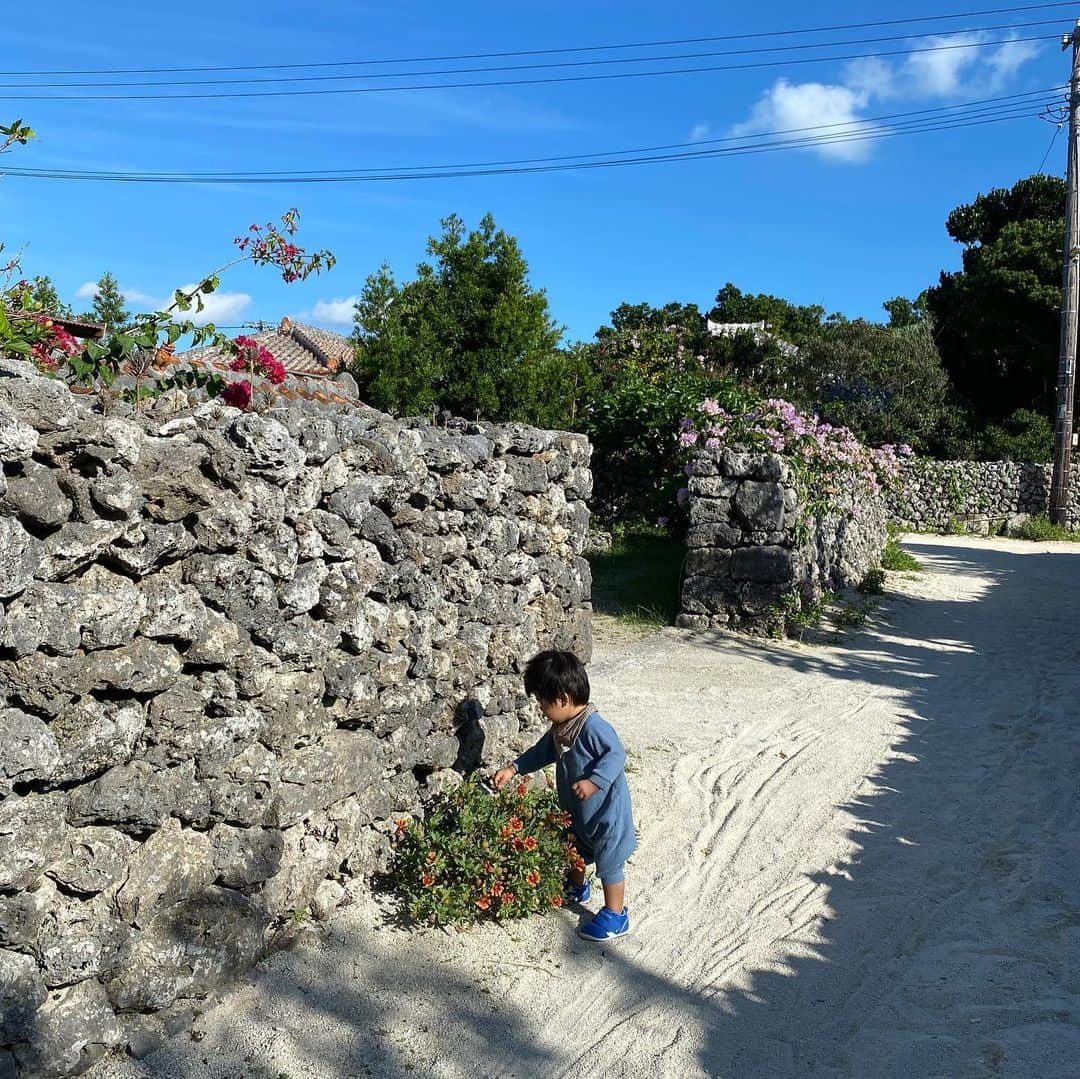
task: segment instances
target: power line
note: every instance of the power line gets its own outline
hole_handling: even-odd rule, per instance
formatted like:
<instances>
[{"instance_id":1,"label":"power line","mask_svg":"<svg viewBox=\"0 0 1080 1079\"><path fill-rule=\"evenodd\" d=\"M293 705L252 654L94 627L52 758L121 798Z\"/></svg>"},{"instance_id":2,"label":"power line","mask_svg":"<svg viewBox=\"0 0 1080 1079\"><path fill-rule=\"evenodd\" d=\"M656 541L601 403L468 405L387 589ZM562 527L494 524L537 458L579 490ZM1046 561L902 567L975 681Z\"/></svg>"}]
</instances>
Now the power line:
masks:
<instances>
[{"instance_id":1,"label":"power line","mask_svg":"<svg viewBox=\"0 0 1080 1079\"><path fill-rule=\"evenodd\" d=\"M1038 108L1043 109L1053 106L1054 99L1033 101L1066 89L1065 85L951 104L836 122L783 129L754 135L726 136L682 142L621 149L514 159L419 166L369 166L361 168L339 168L303 171L305 176L439 171L450 169L473 169L616 157L678 149L698 149L711 145L746 142L751 139L810 134L815 132L838 133L920 117L933 120L943 114L963 110L964 116L995 112L999 106ZM223 177L247 179L296 176L298 169L233 172L160 172L121 170L93 170L96 177L129 177L173 179L196 181ZM19 175L30 175L42 170L26 167L6 171Z\"/></svg>"},{"instance_id":2,"label":"power line","mask_svg":"<svg viewBox=\"0 0 1080 1079\"><path fill-rule=\"evenodd\" d=\"M763 37L780 37L937 22L1074 7L1075 2L1054 2L904 18L791 29L612 44L427 56L306 63L136 68L28 70L0 71L0 76L150 74L163 74L235 71L310 69L333 67L444 62L639 49L729 41L750 40Z\"/></svg>"},{"instance_id":3,"label":"power line","mask_svg":"<svg viewBox=\"0 0 1080 1079\"><path fill-rule=\"evenodd\" d=\"M481 67L449 68L412 72L381 72L370 74L305 75L246 78L140 81L45 82L31 83L0 83L0 88L15 89L45 89L70 88L216 86L220 85L300 83L384 79L411 79L419 77L541 70L557 68L574 68L636 64L727 56L739 56L766 53L782 53L911 40L912 34L903 34L781 46L762 46L746 49L718 50L633 57L595 59ZM1021 23L1001 24L940 31L934 35L934 39L977 33L1058 25L1060 18ZM1041 36L1033 38L1009 38L1004 40L1043 40ZM982 44L978 42L968 42L957 47L967 47Z\"/></svg>"},{"instance_id":4,"label":"power line","mask_svg":"<svg viewBox=\"0 0 1080 1079\"><path fill-rule=\"evenodd\" d=\"M670 69L581 75L540 77L516 80L489 80L443 83L424 83L405 86L325 88L320 89L162 94L120 94L40 95L16 94L0 95L0 100L35 101L166 100L191 100L350 95L422 90L517 86L590 82L722 71L795 66L819 63L943 52L1033 41L1057 40L1060 35L1039 35L961 44L864 53L853 53L830 56Z\"/></svg>"},{"instance_id":5,"label":"power line","mask_svg":"<svg viewBox=\"0 0 1080 1079\"><path fill-rule=\"evenodd\" d=\"M403 170L396 173L376 172L330 175L303 173L273 175L241 174L213 175L128 173L41 169L8 169L7 175L28 178L108 181L138 183L194 183L263 185L276 183L313 184L436 179L575 171L667 162L701 160L802 148L818 148L916 134L921 134L1033 118L1044 105L1040 102L1021 102L996 110L973 110L969 113L952 116L932 116L887 128L873 128L870 121L856 121L845 126L850 130L753 143L749 138L772 139L775 132L749 137L744 145L668 154L639 154L614 160L589 160L546 164L452 167Z\"/></svg>"},{"instance_id":6,"label":"power line","mask_svg":"<svg viewBox=\"0 0 1080 1079\"><path fill-rule=\"evenodd\" d=\"M1065 123L1057 123L1051 137L1049 144L1045 153L1036 172L1037 175L1042 175L1044 167L1055 144L1057 137Z\"/></svg>"}]
</instances>

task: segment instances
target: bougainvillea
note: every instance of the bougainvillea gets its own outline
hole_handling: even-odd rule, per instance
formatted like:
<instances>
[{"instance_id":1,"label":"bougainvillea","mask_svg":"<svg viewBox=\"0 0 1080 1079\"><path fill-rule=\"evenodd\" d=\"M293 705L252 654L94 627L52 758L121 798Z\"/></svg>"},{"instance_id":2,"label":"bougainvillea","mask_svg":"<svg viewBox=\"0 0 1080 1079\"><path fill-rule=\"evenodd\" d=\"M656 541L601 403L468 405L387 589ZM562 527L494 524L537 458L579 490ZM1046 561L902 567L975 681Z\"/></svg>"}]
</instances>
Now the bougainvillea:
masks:
<instances>
[{"instance_id":1,"label":"bougainvillea","mask_svg":"<svg viewBox=\"0 0 1080 1079\"><path fill-rule=\"evenodd\" d=\"M125 387L121 394L137 402L175 388L199 387L209 396L220 396L227 404L246 409L253 403L253 376L259 374L278 385L287 377L284 366L263 346L250 337L228 338L209 323L199 324L195 319L205 308L205 299L220 287L219 275L242 262L277 268L286 284L303 280L334 266L334 255L327 250L308 252L292 241L299 225L299 212L292 208L281 217L280 224L251 225L248 235L235 238L240 255L189 288L175 290L171 303L162 310L136 315L130 325L100 341L78 342L41 312L25 308L22 283L4 289L0 297L0 353L25 357L56 377L97 389L111 386L120 375L131 375L135 385ZM186 370L158 374L152 361L162 347L174 345L183 337L193 346L211 345L229 358L229 370L248 374L245 380L227 380L214 370ZM18 267L17 258L3 269L10 274Z\"/></svg>"},{"instance_id":2,"label":"bougainvillea","mask_svg":"<svg viewBox=\"0 0 1080 1079\"><path fill-rule=\"evenodd\" d=\"M742 414L730 414L714 400L707 398L701 402L694 414L683 417L675 438L687 454L698 449L716 450L721 448L782 454L791 462L804 486L806 508L812 512L831 508L843 492L850 489L853 477L869 492L876 494L889 486L900 475L901 459L912 454L910 446L866 447L847 427L834 426L800 412L788 401L770 398ZM688 488L682 488L677 495L680 505L688 499ZM684 469L690 474L691 464Z\"/></svg>"},{"instance_id":3,"label":"bougainvillea","mask_svg":"<svg viewBox=\"0 0 1080 1079\"><path fill-rule=\"evenodd\" d=\"M512 919L561 906L567 869L585 866L566 834L569 821L550 788L530 788L526 783L508 785L495 794L473 780L440 794L428 807L423 823L399 820L392 876L412 919L422 923L467 925L483 919Z\"/></svg>"}]
</instances>

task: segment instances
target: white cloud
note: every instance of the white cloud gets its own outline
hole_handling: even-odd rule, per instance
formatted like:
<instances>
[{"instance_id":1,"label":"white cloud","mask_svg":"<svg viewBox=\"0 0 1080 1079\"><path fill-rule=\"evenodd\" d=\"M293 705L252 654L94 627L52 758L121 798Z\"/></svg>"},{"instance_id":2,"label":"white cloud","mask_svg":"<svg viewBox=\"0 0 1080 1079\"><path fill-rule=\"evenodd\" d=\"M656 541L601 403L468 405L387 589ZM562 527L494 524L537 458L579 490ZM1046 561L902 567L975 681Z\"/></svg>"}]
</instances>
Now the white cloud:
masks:
<instances>
[{"instance_id":1,"label":"white cloud","mask_svg":"<svg viewBox=\"0 0 1080 1079\"><path fill-rule=\"evenodd\" d=\"M975 67L982 66L979 50L960 46L976 44L985 38L985 34L972 33L944 38L936 37L925 39L925 48L940 50L917 53L907 57L903 65L902 74L909 85L907 96L920 97L946 97L955 95L963 88L963 77Z\"/></svg>"},{"instance_id":2,"label":"white cloud","mask_svg":"<svg viewBox=\"0 0 1080 1079\"><path fill-rule=\"evenodd\" d=\"M738 137L805 128L822 128L820 140L806 131L807 147L829 159L853 163L868 160L877 134L883 134L888 128L867 122L867 110L873 105L888 101L918 101L978 99L1001 91L1039 51L1038 44L1011 39L992 49L966 48L989 40L987 33L974 33L919 39L913 46L933 51L915 52L894 65L876 56L855 60L846 67L842 81L836 84L792 83L782 77L756 101L747 120L732 127L730 133ZM860 141L844 141L844 136L858 133Z\"/></svg>"},{"instance_id":3,"label":"white cloud","mask_svg":"<svg viewBox=\"0 0 1080 1079\"><path fill-rule=\"evenodd\" d=\"M733 136L745 136L773 132L791 132L786 137L794 139L809 139L808 147L831 159L852 162L865 160L869 153L869 141L844 141L848 135L873 135L878 129L861 121L857 112L868 104L868 94L845 86L816 83L793 84L781 78L755 105L748 120L732 128ZM809 128L825 130L802 131Z\"/></svg>"},{"instance_id":4,"label":"white cloud","mask_svg":"<svg viewBox=\"0 0 1080 1079\"><path fill-rule=\"evenodd\" d=\"M359 299L358 294L341 299L323 300L316 301L311 313L311 318L317 322L324 322L336 325L351 325L355 305Z\"/></svg>"},{"instance_id":5,"label":"white cloud","mask_svg":"<svg viewBox=\"0 0 1080 1079\"><path fill-rule=\"evenodd\" d=\"M96 282L92 281L88 281L79 287L75 293L75 298L82 300L93 300L97 293L98 286Z\"/></svg>"},{"instance_id":6,"label":"white cloud","mask_svg":"<svg viewBox=\"0 0 1080 1079\"><path fill-rule=\"evenodd\" d=\"M710 124L706 122L702 122L694 125L689 134L688 141L695 142L703 140L710 134L712 129Z\"/></svg>"},{"instance_id":7,"label":"white cloud","mask_svg":"<svg viewBox=\"0 0 1080 1079\"><path fill-rule=\"evenodd\" d=\"M251 304L251 295L240 292L224 292L218 291L202 298L204 306L202 312L197 312L193 309L180 317L188 318L197 325L203 325L209 322L228 324L235 321ZM195 288L195 283L182 285L183 291L188 292Z\"/></svg>"}]
</instances>

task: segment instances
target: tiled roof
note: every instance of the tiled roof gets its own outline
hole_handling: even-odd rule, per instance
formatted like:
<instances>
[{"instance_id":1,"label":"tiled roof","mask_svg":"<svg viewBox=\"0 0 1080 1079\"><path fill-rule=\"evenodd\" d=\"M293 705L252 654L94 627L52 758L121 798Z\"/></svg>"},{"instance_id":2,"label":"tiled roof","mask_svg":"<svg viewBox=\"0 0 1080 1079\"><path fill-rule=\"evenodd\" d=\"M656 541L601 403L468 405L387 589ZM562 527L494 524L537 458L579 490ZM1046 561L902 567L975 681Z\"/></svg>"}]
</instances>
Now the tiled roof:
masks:
<instances>
[{"instance_id":1,"label":"tiled roof","mask_svg":"<svg viewBox=\"0 0 1080 1079\"><path fill-rule=\"evenodd\" d=\"M353 352L352 342L347 337L285 318L277 328L259 331L248 335L268 349L274 357L282 363L290 374L323 377L331 377L348 364ZM175 363L197 361L209 362L216 366L221 354L213 345L176 354Z\"/></svg>"},{"instance_id":2,"label":"tiled roof","mask_svg":"<svg viewBox=\"0 0 1080 1079\"><path fill-rule=\"evenodd\" d=\"M251 379L254 396L268 402L305 400L319 404L352 407L361 406L354 382L344 371L352 355L352 343L347 337L286 319L276 328L256 332L248 335L268 349L286 368L287 378L278 386L257 374ZM229 360L214 345L177 353L166 347L158 350L153 366L161 373L185 369L229 372ZM235 378L249 378L245 373L231 376Z\"/></svg>"},{"instance_id":3,"label":"tiled roof","mask_svg":"<svg viewBox=\"0 0 1080 1079\"><path fill-rule=\"evenodd\" d=\"M32 317L44 314L55 324L61 327L74 337L88 339L101 339L106 331L106 324L38 311L28 311L20 309L8 311L11 317Z\"/></svg>"}]
</instances>

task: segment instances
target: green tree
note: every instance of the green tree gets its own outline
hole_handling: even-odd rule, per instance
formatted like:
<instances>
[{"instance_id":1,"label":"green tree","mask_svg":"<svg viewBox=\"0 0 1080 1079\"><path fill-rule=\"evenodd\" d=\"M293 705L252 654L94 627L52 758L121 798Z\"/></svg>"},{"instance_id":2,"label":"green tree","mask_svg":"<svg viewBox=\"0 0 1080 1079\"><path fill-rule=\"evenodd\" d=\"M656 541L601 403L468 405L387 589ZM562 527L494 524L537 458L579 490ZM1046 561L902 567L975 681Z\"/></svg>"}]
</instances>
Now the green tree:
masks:
<instances>
[{"instance_id":1,"label":"green tree","mask_svg":"<svg viewBox=\"0 0 1080 1079\"><path fill-rule=\"evenodd\" d=\"M921 453L940 453L961 424L960 412L928 323L918 321L897 329L859 320L828 326L801 350L801 380L793 395L797 403L818 412L824 420L851 428L860 440L870 444L908 444Z\"/></svg>"},{"instance_id":2,"label":"green tree","mask_svg":"<svg viewBox=\"0 0 1080 1079\"><path fill-rule=\"evenodd\" d=\"M124 307L124 298L120 290L117 280L109 271L105 271L98 281L91 311L83 315L84 320L104 323L110 331L120 331L131 321L131 315Z\"/></svg>"},{"instance_id":3,"label":"green tree","mask_svg":"<svg viewBox=\"0 0 1080 1079\"><path fill-rule=\"evenodd\" d=\"M40 275L26 281L21 281L12 288L11 293L16 303L24 309L49 315L66 316L71 314L71 308L62 302L54 284L48 275Z\"/></svg>"},{"instance_id":4,"label":"green tree","mask_svg":"<svg viewBox=\"0 0 1080 1079\"><path fill-rule=\"evenodd\" d=\"M445 409L460 415L506 420L525 418L535 406L528 400L529 388L540 376L534 369L552 365L562 330L550 317L546 294L529 285L527 264L515 239L497 226L489 213L475 230L467 232L461 218L454 214L441 221L443 235L430 237L426 250L433 260L419 263L416 279L399 286L386 266L368 278L356 308L356 373L363 393L373 405L401 414Z\"/></svg>"},{"instance_id":5,"label":"green tree","mask_svg":"<svg viewBox=\"0 0 1080 1079\"><path fill-rule=\"evenodd\" d=\"M902 329L923 322L926 317L926 294L925 290L914 300L899 296L883 302L882 306L889 315L889 327L893 329Z\"/></svg>"},{"instance_id":6,"label":"green tree","mask_svg":"<svg viewBox=\"0 0 1080 1079\"><path fill-rule=\"evenodd\" d=\"M692 305L669 304L662 308L623 304L612 313L612 324L598 330L596 343L587 346L596 382L584 428L593 443L594 511L603 523L650 521L670 512L679 483L680 452L675 436L680 421L706 397L717 399L724 408L739 409L748 399L729 377L714 369L708 352L698 351L711 346L702 317Z\"/></svg>"},{"instance_id":7,"label":"green tree","mask_svg":"<svg viewBox=\"0 0 1080 1079\"><path fill-rule=\"evenodd\" d=\"M926 292L926 306L934 322L943 363L960 395L972 407L976 425L1002 420L1021 408L1051 415L1058 361L1061 290L1061 256L1064 227L1065 185L1059 178L1037 175L1019 181L1012 188L993 190L952 211L945 225L950 236L964 247L960 272L941 272L939 283Z\"/></svg>"},{"instance_id":8,"label":"green tree","mask_svg":"<svg viewBox=\"0 0 1080 1079\"><path fill-rule=\"evenodd\" d=\"M711 320L722 323L745 323L764 322L771 334L798 347L816 337L827 322L843 321L843 316L835 314L826 319L824 307L817 304L801 306L772 295L745 293L729 282L718 291L715 304L709 314Z\"/></svg>"}]
</instances>

